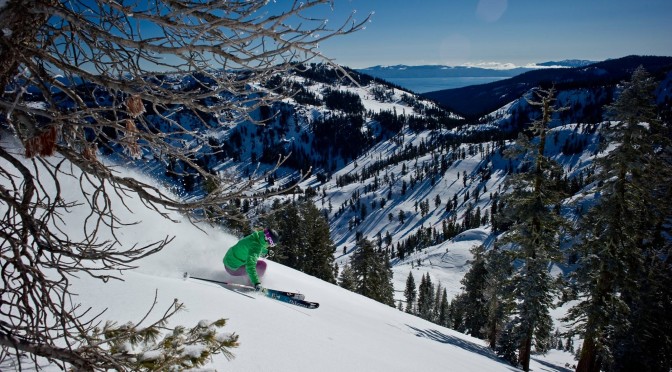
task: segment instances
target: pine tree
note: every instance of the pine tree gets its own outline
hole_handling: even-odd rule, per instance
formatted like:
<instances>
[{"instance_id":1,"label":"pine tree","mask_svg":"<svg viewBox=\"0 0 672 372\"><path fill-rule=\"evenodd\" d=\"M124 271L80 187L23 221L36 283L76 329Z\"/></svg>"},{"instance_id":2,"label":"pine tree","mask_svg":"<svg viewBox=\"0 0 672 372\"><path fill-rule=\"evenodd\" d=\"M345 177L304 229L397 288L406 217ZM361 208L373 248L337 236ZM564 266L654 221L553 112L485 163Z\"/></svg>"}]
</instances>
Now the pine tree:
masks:
<instances>
[{"instance_id":1,"label":"pine tree","mask_svg":"<svg viewBox=\"0 0 672 372\"><path fill-rule=\"evenodd\" d=\"M563 198L555 181L562 172L559 166L545 154L546 138L553 113L557 111L554 107L554 89L535 91L539 101L529 101L530 105L542 107L541 119L532 122L531 132L538 137L535 145L525 134L521 133L511 155L520 155L522 168L529 170L511 176L509 181L513 190L503 198L504 213L514 221L509 232L501 241L513 245L516 257L522 264L514 274L514 292L518 303L513 322L513 340L519 343L519 354L518 359L525 371L529 371L529 363L533 345L542 350L546 348L551 329L552 320L549 312L554 292L554 281L549 272L549 265L560 258L559 245L560 232L563 221L554 208Z\"/></svg>"},{"instance_id":2,"label":"pine tree","mask_svg":"<svg viewBox=\"0 0 672 372\"><path fill-rule=\"evenodd\" d=\"M464 300L466 296L464 293L460 293L454 297L450 304L450 317L453 329L460 332L464 333L465 331L464 321L465 313L469 310L464 306L465 302Z\"/></svg>"},{"instance_id":3,"label":"pine tree","mask_svg":"<svg viewBox=\"0 0 672 372\"><path fill-rule=\"evenodd\" d=\"M295 269L299 269L302 255L303 239L302 235L296 227L302 224L302 219L296 202L283 205L274 205L273 213L264 222L264 227L275 228L281 235L281 240L275 249L273 260L277 262Z\"/></svg>"},{"instance_id":4,"label":"pine tree","mask_svg":"<svg viewBox=\"0 0 672 372\"><path fill-rule=\"evenodd\" d=\"M444 290L440 283L437 283L436 289L434 297L434 304L432 312L432 322L439 324L439 318L441 310L441 297Z\"/></svg>"},{"instance_id":5,"label":"pine tree","mask_svg":"<svg viewBox=\"0 0 672 372\"><path fill-rule=\"evenodd\" d=\"M432 311L434 307L434 286L428 273L425 274L427 275L423 275L421 282L419 286L418 295L417 314L422 318L431 321L432 317Z\"/></svg>"},{"instance_id":6,"label":"pine tree","mask_svg":"<svg viewBox=\"0 0 672 372\"><path fill-rule=\"evenodd\" d=\"M381 271L380 285L381 289L380 290L381 295L379 301L390 306L394 306L394 295L393 274L391 262L390 257L387 250L382 252L382 265L383 267Z\"/></svg>"},{"instance_id":7,"label":"pine tree","mask_svg":"<svg viewBox=\"0 0 672 372\"><path fill-rule=\"evenodd\" d=\"M357 287L357 278L355 273L350 264L346 264L343 269L340 275L338 284L343 288L354 292Z\"/></svg>"},{"instance_id":8,"label":"pine tree","mask_svg":"<svg viewBox=\"0 0 672 372\"><path fill-rule=\"evenodd\" d=\"M412 276L412 271L409 271L409 274L407 278L404 294L406 301L406 312L412 314L414 313L414 305L417 298L417 291L413 275Z\"/></svg>"},{"instance_id":9,"label":"pine tree","mask_svg":"<svg viewBox=\"0 0 672 372\"><path fill-rule=\"evenodd\" d=\"M625 327L617 327L614 334L613 347L614 362L610 369L614 371L645 370L666 372L672 370L672 341L669 336L672 332L672 262L669 255L662 252L671 252L672 212L672 141L669 122L662 122L655 103L655 82L641 66L633 74L632 80L609 110L616 120L638 122L647 129L640 142L633 141L635 149L640 151L640 172L632 175L634 186L645 190L640 200L630 201L631 205L640 205L637 211L641 216L641 237L639 243L639 253L642 258L638 267L629 266L634 286L623 287L622 296L628 307L628 320Z\"/></svg>"},{"instance_id":10,"label":"pine tree","mask_svg":"<svg viewBox=\"0 0 672 372\"><path fill-rule=\"evenodd\" d=\"M330 236L330 228L328 222L312 202L300 203L300 209L303 215L304 222L300 230L304 235L306 241L305 250L303 255L305 262L301 271L331 283L336 283L331 268L334 261L334 253L336 249Z\"/></svg>"},{"instance_id":11,"label":"pine tree","mask_svg":"<svg viewBox=\"0 0 672 372\"><path fill-rule=\"evenodd\" d=\"M572 338L571 333L567 338L564 345L564 351L574 353L574 342Z\"/></svg>"},{"instance_id":12,"label":"pine tree","mask_svg":"<svg viewBox=\"0 0 672 372\"><path fill-rule=\"evenodd\" d=\"M518 345L519 337L515 335L514 324L512 323L507 323L500 336L497 341L497 346L496 344L495 350L497 354L506 360L513 365L519 365L518 349Z\"/></svg>"},{"instance_id":13,"label":"pine tree","mask_svg":"<svg viewBox=\"0 0 672 372\"><path fill-rule=\"evenodd\" d=\"M276 249L276 254L273 259L280 263L332 283L336 282L333 271L335 247L331 239L328 222L313 203L308 201L293 202L283 205L276 205L274 211L264 222L264 226L276 228L282 237Z\"/></svg>"},{"instance_id":14,"label":"pine tree","mask_svg":"<svg viewBox=\"0 0 672 372\"><path fill-rule=\"evenodd\" d=\"M437 322L440 325L446 327L451 327L452 325L450 314L450 305L448 301L448 298L446 289L444 287L441 297Z\"/></svg>"},{"instance_id":15,"label":"pine tree","mask_svg":"<svg viewBox=\"0 0 672 372\"><path fill-rule=\"evenodd\" d=\"M485 306L487 315L483 333L493 351L496 347L497 341L506 324L506 322L514 307L514 303L511 277L513 270L511 259L506 251L495 248L486 253L485 258L486 263L485 268L487 274L483 296L485 300Z\"/></svg>"},{"instance_id":16,"label":"pine tree","mask_svg":"<svg viewBox=\"0 0 672 372\"><path fill-rule=\"evenodd\" d=\"M373 244L365 238L357 242L358 247L353 254L351 264L356 277L356 285L355 292L383 303L394 306L394 290L392 282L392 271L387 254L376 252Z\"/></svg>"},{"instance_id":17,"label":"pine tree","mask_svg":"<svg viewBox=\"0 0 672 372\"><path fill-rule=\"evenodd\" d=\"M553 349L562 350L563 350L563 347L562 336L559 330L557 328L553 334L551 343Z\"/></svg>"},{"instance_id":18,"label":"pine tree","mask_svg":"<svg viewBox=\"0 0 672 372\"><path fill-rule=\"evenodd\" d=\"M609 143L619 145L604 157L595 160L601 171L595 176L599 186L597 204L580 220L581 242L575 246L579 262L575 277L582 299L568 314L568 319L575 321L574 331L584 338L577 369L582 372L596 372L602 369L621 370L647 365L647 370L669 371L671 366L669 333L670 327L670 286L670 269L669 254L661 256L660 252L669 251L670 181L669 131L666 139L662 135L666 130L656 118L653 90L656 84L641 66L633 74L616 100L608 109L615 122L606 123L603 134Z\"/></svg>"},{"instance_id":19,"label":"pine tree","mask_svg":"<svg viewBox=\"0 0 672 372\"><path fill-rule=\"evenodd\" d=\"M464 293L464 306L470 310L464 314L464 325L467 333L475 337L483 338L483 328L487 321L487 313L486 302L484 295L486 288L486 280L488 275L484 255L485 249L483 245L475 246L470 250L474 257L470 270L466 273L461 282Z\"/></svg>"}]
</instances>

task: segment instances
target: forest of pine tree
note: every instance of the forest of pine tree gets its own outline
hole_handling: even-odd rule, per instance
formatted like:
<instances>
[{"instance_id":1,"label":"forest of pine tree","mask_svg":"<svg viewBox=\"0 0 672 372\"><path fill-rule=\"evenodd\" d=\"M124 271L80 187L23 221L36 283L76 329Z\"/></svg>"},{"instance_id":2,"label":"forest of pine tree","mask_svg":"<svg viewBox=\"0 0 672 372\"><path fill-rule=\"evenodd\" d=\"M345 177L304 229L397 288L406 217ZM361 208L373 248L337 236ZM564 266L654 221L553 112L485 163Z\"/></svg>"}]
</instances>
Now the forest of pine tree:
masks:
<instances>
[{"instance_id":1,"label":"forest of pine tree","mask_svg":"<svg viewBox=\"0 0 672 372\"><path fill-rule=\"evenodd\" d=\"M551 348L574 349L573 336L584 340L577 350L576 372L620 371L669 371L672 366L672 308L671 215L672 155L669 124L659 120L653 90L656 85L644 69L638 68L607 110L612 121L601 127L604 144L621 144L597 159L596 170L590 180L595 186L593 203L578 216L572 230L558 211L565 191L558 181L564 176L544 153L547 116L554 110L552 90L542 91L536 104L542 108L541 119L532 124L530 133L538 137L536 143L523 133L510 153L519 158L524 171L510 177L511 192L502 197L497 215L500 237L494 248L487 252L481 247L473 249L474 261L463 281L463 292L456 297L451 305L453 328L487 340L491 348L513 364L529 371L529 357L534 352L542 353ZM567 300L576 300L566 319L572 327L564 334L554 333L549 310ZM550 277L550 265L572 263L574 269L568 277ZM561 251L563 237L575 242L568 251Z\"/></svg>"},{"instance_id":2,"label":"forest of pine tree","mask_svg":"<svg viewBox=\"0 0 672 372\"><path fill-rule=\"evenodd\" d=\"M373 243L366 239L363 239L359 241L350 261L351 271L348 275L352 275L351 280L353 280L354 292L391 306L395 306L394 299L394 288L392 282L392 273L389 256L383 251L376 249ZM342 275L341 283L345 280Z\"/></svg>"},{"instance_id":3,"label":"forest of pine tree","mask_svg":"<svg viewBox=\"0 0 672 372\"><path fill-rule=\"evenodd\" d=\"M334 272L334 257L335 247L331 239L328 222L313 203L305 200L290 202L283 204L276 203L273 210L264 221L264 226L274 228L279 232L281 239L277 247L274 259L275 261L329 282L336 283L336 278Z\"/></svg>"},{"instance_id":4,"label":"forest of pine tree","mask_svg":"<svg viewBox=\"0 0 672 372\"><path fill-rule=\"evenodd\" d=\"M669 371L672 366L672 343L669 337L672 326L672 306L670 288L672 277L670 257L670 219L672 215L671 192L672 176L669 123L660 123L656 110L653 80L644 69L638 68L608 111L614 121L605 128L604 137L621 144L598 162L602 170L595 175L601 197L580 221L578 232L579 243L574 248L578 261L578 266L571 280L579 294L579 303L571 309L568 319L575 323L574 331L584 339L579 356L577 372L618 371L646 370L651 371Z\"/></svg>"}]
</instances>

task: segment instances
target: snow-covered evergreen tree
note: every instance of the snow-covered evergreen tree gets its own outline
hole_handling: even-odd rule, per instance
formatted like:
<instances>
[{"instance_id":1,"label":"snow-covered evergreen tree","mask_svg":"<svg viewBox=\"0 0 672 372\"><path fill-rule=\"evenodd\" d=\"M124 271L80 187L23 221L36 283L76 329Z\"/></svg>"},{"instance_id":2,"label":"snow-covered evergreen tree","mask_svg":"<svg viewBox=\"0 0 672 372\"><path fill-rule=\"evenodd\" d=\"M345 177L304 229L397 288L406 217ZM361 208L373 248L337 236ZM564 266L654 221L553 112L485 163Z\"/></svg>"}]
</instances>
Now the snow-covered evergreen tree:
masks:
<instances>
[{"instance_id":1,"label":"snow-covered evergreen tree","mask_svg":"<svg viewBox=\"0 0 672 372\"><path fill-rule=\"evenodd\" d=\"M366 239L363 239L358 242L358 246L353 254L351 262L352 269L356 277L356 285L355 292L394 307L394 290L392 282L392 273L387 254L376 251L373 243Z\"/></svg>"},{"instance_id":2,"label":"snow-covered evergreen tree","mask_svg":"<svg viewBox=\"0 0 672 372\"><path fill-rule=\"evenodd\" d=\"M447 291L444 287L441 297L440 301L439 308L437 323L438 324L445 327L452 327L451 321L450 314L450 304L448 301Z\"/></svg>"},{"instance_id":3,"label":"snow-covered evergreen tree","mask_svg":"<svg viewBox=\"0 0 672 372\"><path fill-rule=\"evenodd\" d=\"M633 286L624 287L622 296L629 309L626 324L615 329L613 344L614 363L610 370L621 372L634 370L667 371L672 370L672 341L669 336L672 332L672 263L669 256L672 246L672 148L672 134L669 123L661 120L664 116L659 113L655 104L654 88L656 84L652 77L640 66L633 74L631 82L612 105L608 109L613 118L622 122L636 122L648 129L640 141L633 141L641 154L638 163L642 164L638 174L633 174L635 187L646 187L641 200L632 200L629 204L637 206L637 213L641 213L642 224L640 233L639 252L642 257L639 267L632 265L629 272L636 279Z\"/></svg>"},{"instance_id":4,"label":"snow-covered evergreen tree","mask_svg":"<svg viewBox=\"0 0 672 372\"><path fill-rule=\"evenodd\" d=\"M350 264L346 264L340 274L338 283L341 287L354 292L357 287L357 278L355 273Z\"/></svg>"},{"instance_id":5,"label":"snow-covered evergreen tree","mask_svg":"<svg viewBox=\"0 0 672 372\"><path fill-rule=\"evenodd\" d=\"M470 310L464 314L464 325L467 333L473 336L481 338L484 336L482 332L487 320L487 311L485 295L486 288L486 281L488 277L488 273L486 269L485 252L485 248L482 244L474 247L470 250L474 258L469 271L465 275L461 281L464 294L463 300L464 306Z\"/></svg>"},{"instance_id":6,"label":"snow-covered evergreen tree","mask_svg":"<svg viewBox=\"0 0 672 372\"><path fill-rule=\"evenodd\" d=\"M485 268L487 274L483 296L485 300L485 304L487 316L483 332L492 350L496 349L497 341L514 307L514 303L512 293L511 275L513 271L512 261L508 252L497 248L495 248L486 253L485 258L486 263Z\"/></svg>"},{"instance_id":7,"label":"snow-covered evergreen tree","mask_svg":"<svg viewBox=\"0 0 672 372\"><path fill-rule=\"evenodd\" d=\"M417 315L424 319L432 321L432 312L434 305L434 286L428 273L422 277L419 287L418 294Z\"/></svg>"},{"instance_id":8,"label":"snow-covered evergreen tree","mask_svg":"<svg viewBox=\"0 0 672 372\"><path fill-rule=\"evenodd\" d=\"M519 344L519 361L525 371L529 370L529 362L533 346L542 351L546 349L552 326L552 320L548 309L553 306L554 282L549 270L552 263L560 258L560 248L559 239L561 235L562 218L556 210L556 206L561 202L563 196L557 183L562 177L562 171L558 164L548 157L545 151L549 123L554 112L555 92L553 88L547 90L539 90L535 92L539 101L527 101L531 105L541 107L541 117L533 122L531 128L537 142L532 142L525 134L521 133L511 155L521 157L521 169L526 171L512 175L509 181L512 191L503 197L504 212L512 222L510 229L501 242L510 244L515 257L521 263L514 275L514 292L518 304L512 320L514 336L512 339Z\"/></svg>"},{"instance_id":9,"label":"snow-covered evergreen tree","mask_svg":"<svg viewBox=\"0 0 672 372\"><path fill-rule=\"evenodd\" d=\"M273 260L332 283L336 281L333 272L335 246L331 240L328 222L313 203L305 200L291 202L284 205L276 205L274 210L264 221L265 226L276 228L280 233L281 239L276 249L277 253Z\"/></svg>"},{"instance_id":10,"label":"snow-covered evergreen tree","mask_svg":"<svg viewBox=\"0 0 672 372\"><path fill-rule=\"evenodd\" d=\"M417 290L414 278L410 270L407 278L405 287L404 294L406 301L406 312L413 314L415 310L415 304L417 296Z\"/></svg>"},{"instance_id":11,"label":"snow-covered evergreen tree","mask_svg":"<svg viewBox=\"0 0 672 372\"><path fill-rule=\"evenodd\" d=\"M670 178L669 134L664 138L665 129L657 119L652 92L655 86L653 80L643 68L637 68L610 109L614 121L605 125L603 133L609 145L618 145L610 152L596 161L600 168L596 178L599 186L596 192L596 203L583 218L579 229L581 242L576 247L579 264L575 277L581 295L579 303L571 309L568 318L574 321L575 331L584 339L576 372L596 372L602 370L623 370L629 365L634 368L648 363L647 370L670 370L670 336L664 334L670 327L669 309L670 305L670 275L669 250ZM652 355L646 349L651 346Z\"/></svg>"}]
</instances>

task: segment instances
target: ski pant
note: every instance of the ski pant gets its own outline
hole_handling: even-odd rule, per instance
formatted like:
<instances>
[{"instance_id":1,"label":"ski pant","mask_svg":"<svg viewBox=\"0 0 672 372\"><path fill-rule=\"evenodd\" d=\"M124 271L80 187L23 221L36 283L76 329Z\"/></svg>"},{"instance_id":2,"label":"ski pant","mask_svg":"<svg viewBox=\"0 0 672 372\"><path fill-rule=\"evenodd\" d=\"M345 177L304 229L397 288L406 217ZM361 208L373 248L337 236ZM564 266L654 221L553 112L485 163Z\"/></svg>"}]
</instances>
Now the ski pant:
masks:
<instances>
[{"instance_id":1,"label":"ski pant","mask_svg":"<svg viewBox=\"0 0 672 372\"><path fill-rule=\"evenodd\" d=\"M234 270L226 266L225 265L225 269L230 275L235 276L242 276L247 274L245 265L244 265ZM257 273L260 278L264 275L267 265L265 261L259 260L256 264L256 269Z\"/></svg>"}]
</instances>

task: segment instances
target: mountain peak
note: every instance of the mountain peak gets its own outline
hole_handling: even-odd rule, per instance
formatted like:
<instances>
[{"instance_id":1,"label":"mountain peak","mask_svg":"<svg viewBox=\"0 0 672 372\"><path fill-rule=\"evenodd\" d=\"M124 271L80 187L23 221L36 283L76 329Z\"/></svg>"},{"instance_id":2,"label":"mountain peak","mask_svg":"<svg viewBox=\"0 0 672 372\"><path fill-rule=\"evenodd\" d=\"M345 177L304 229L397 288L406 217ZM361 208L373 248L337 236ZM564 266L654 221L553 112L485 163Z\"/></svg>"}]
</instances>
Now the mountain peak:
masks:
<instances>
[{"instance_id":1,"label":"mountain peak","mask_svg":"<svg viewBox=\"0 0 672 372\"><path fill-rule=\"evenodd\" d=\"M599 62L599 61L584 60L578 59L565 59L567 60L556 61L552 61L537 63L536 66L551 67L582 67Z\"/></svg>"}]
</instances>

